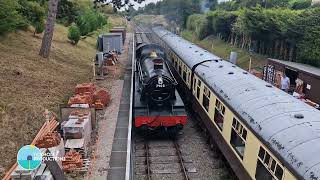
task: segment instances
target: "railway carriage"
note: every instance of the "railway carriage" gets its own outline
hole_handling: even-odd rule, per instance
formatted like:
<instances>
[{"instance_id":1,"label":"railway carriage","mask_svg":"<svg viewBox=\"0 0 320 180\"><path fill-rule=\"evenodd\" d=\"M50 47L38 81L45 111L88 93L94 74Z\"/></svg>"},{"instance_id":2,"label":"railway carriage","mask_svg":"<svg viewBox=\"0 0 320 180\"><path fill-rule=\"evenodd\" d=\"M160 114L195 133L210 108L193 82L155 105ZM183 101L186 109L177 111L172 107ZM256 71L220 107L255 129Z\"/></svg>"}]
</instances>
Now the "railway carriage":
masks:
<instances>
[{"instance_id":1,"label":"railway carriage","mask_svg":"<svg viewBox=\"0 0 320 180\"><path fill-rule=\"evenodd\" d=\"M175 76L181 87L184 97L198 115L213 139L224 155L239 179L273 180L320 179L320 130L320 112L267 83L252 75L231 63L227 62L203 49L160 27L154 27L153 32L153 40L162 45L167 53Z\"/></svg>"}]
</instances>

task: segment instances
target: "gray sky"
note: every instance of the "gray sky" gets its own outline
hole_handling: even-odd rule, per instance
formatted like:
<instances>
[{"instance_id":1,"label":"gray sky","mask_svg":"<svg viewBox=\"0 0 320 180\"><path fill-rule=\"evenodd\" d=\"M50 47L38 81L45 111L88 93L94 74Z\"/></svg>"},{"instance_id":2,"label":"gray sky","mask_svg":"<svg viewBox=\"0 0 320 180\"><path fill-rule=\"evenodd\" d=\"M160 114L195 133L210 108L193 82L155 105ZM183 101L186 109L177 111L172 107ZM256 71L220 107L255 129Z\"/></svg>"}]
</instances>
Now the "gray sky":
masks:
<instances>
[{"instance_id":1,"label":"gray sky","mask_svg":"<svg viewBox=\"0 0 320 180\"><path fill-rule=\"evenodd\" d=\"M140 7L142 7L146 5L147 4L151 3L151 2L155 3L161 0L146 0L140 4L133 1L130 2L133 2L134 6L135 4L134 8L137 9Z\"/></svg>"}]
</instances>

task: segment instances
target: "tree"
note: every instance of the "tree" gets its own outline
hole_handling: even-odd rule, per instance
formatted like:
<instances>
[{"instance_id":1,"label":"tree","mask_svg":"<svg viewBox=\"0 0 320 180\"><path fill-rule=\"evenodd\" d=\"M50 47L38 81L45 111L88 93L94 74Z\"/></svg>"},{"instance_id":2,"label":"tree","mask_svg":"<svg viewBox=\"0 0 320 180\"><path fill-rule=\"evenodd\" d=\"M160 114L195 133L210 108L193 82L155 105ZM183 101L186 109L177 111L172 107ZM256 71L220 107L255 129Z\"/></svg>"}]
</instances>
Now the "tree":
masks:
<instances>
[{"instance_id":1,"label":"tree","mask_svg":"<svg viewBox=\"0 0 320 180\"><path fill-rule=\"evenodd\" d=\"M68 31L68 39L71 40L72 44L75 45L77 44L80 39L81 36L79 28L74 24L71 26L70 27Z\"/></svg>"},{"instance_id":2,"label":"tree","mask_svg":"<svg viewBox=\"0 0 320 180\"><path fill-rule=\"evenodd\" d=\"M53 35L55 22L57 11L58 4L59 0L49 0L48 9L48 15L46 24L45 31L42 41L41 49L40 50L39 55L45 58L49 57L50 51Z\"/></svg>"},{"instance_id":3,"label":"tree","mask_svg":"<svg viewBox=\"0 0 320 180\"><path fill-rule=\"evenodd\" d=\"M57 9L59 1L60 0L49 0L48 7L48 15L46 24L45 28L45 32L43 37L41 46L40 50L39 55L46 58L49 57L50 51L53 35L55 22L57 13ZM94 0L95 5L96 4L98 3L111 4L109 3L113 4L114 8L120 9L120 8L130 4L130 0L124 0L124 2L121 0ZM134 0L137 1L139 3L143 2L145 0Z\"/></svg>"}]
</instances>

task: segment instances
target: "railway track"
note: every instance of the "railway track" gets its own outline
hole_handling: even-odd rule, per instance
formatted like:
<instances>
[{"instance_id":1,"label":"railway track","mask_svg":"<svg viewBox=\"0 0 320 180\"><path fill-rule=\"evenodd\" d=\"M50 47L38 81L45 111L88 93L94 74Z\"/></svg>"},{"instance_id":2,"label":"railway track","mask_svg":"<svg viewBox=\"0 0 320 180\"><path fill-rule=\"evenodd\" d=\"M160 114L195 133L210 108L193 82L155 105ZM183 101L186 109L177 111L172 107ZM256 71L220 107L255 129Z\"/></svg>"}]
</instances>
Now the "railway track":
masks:
<instances>
[{"instance_id":1,"label":"railway track","mask_svg":"<svg viewBox=\"0 0 320 180\"><path fill-rule=\"evenodd\" d=\"M185 180L189 180L188 169L190 172L190 166L191 161L185 162L183 155L182 155L180 147L176 139L168 139L154 140L141 138L140 140L136 141L135 149L136 151L135 157L136 161L135 161L137 169L136 174L143 177L148 180L165 178L166 179L170 178ZM190 165L188 166L186 164L186 163Z\"/></svg>"},{"instance_id":2,"label":"railway track","mask_svg":"<svg viewBox=\"0 0 320 180\"><path fill-rule=\"evenodd\" d=\"M220 152L218 151L212 151L211 148L216 149L215 145L208 144L208 139L202 128L199 126L199 122L194 117L190 116L182 131L177 135L175 139L171 139L167 137L157 136L153 135L152 137L137 133L133 127L132 146L132 176L134 180L140 180L144 179L149 180L161 180L166 179L183 180L216 179L220 180L230 179L230 180L234 179L232 173L229 168ZM139 35L136 40L136 44L140 40L142 43L144 39L148 39L146 29L136 25L135 30Z\"/></svg>"}]
</instances>

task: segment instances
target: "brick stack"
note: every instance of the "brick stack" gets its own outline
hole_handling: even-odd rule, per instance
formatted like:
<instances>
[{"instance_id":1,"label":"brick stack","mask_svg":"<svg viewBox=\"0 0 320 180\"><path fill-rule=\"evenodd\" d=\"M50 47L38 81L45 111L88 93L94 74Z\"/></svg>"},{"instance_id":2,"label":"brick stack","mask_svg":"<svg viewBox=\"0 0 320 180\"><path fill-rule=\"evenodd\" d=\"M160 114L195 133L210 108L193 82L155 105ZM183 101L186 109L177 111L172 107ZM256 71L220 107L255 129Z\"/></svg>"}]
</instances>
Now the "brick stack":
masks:
<instances>
[{"instance_id":1,"label":"brick stack","mask_svg":"<svg viewBox=\"0 0 320 180\"><path fill-rule=\"evenodd\" d=\"M84 107L82 106L86 105L90 107L93 107L97 109L102 109L108 104L110 100L110 96L108 92L105 90L101 89L97 90L95 85L92 83L84 83L82 84L78 84L75 89L75 95L69 99L68 104L71 107L75 107L79 106Z\"/></svg>"},{"instance_id":2,"label":"brick stack","mask_svg":"<svg viewBox=\"0 0 320 180\"><path fill-rule=\"evenodd\" d=\"M103 109L105 105L109 104L110 98L110 96L108 92L104 90L101 89L94 92L94 94L95 108L98 109Z\"/></svg>"},{"instance_id":3,"label":"brick stack","mask_svg":"<svg viewBox=\"0 0 320 180\"><path fill-rule=\"evenodd\" d=\"M95 84L91 83L84 83L82 84L78 84L75 89L75 94L80 94L91 93L89 94L95 93L93 92L97 89L96 88Z\"/></svg>"},{"instance_id":4,"label":"brick stack","mask_svg":"<svg viewBox=\"0 0 320 180\"><path fill-rule=\"evenodd\" d=\"M88 94L77 94L75 95L69 99L68 104L71 107L76 104L86 104L90 107L92 107L93 100L92 95Z\"/></svg>"},{"instance_id":5,"label":"brick stack","mask_svg":"<svg viewBox=\"0 0 320 180\"><path fill-rule=\"evenodd\" d=\"M56 131L52 132L49 132L36 141L36 147L41 148L49 148L54 147L59 145L61 140L60 134Z\"/></svg>"},{"instance_id":6,"label":"brick stack","mask_svg":"<svg viewBox=\"0 0 320 180\"><path fill-rule=\"evenodd\" d=\"M66 172L68 172L78 169L76 168L81 168L83 165L83 160L80 153L79 153L74 150L70 150L70 151L66 153L64 161L62 161L63 170Z\"/></svg>"}]
</instances>

